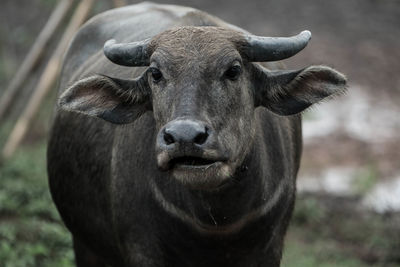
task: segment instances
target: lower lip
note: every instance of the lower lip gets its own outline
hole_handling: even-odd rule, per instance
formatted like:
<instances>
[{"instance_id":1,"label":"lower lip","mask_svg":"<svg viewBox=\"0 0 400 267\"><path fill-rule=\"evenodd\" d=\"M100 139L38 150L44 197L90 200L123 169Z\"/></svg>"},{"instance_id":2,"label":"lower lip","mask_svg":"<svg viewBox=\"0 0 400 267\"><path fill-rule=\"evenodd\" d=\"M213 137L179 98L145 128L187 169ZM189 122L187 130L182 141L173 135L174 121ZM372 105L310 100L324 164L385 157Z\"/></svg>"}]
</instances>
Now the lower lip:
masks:
<instances>
[{"instance_id":1,"label":"lower lip","mask_svg":"<svg viewBox=\"0 0 400 267\"><path fill-rule=\"evenodd\" d=\"M219 166L222 163L218 161L213 163L205 165L190 165L178 164L174 165L172 169L177 169L194 170L207 170L207 169Z\"/></svg>"}]
</instances>

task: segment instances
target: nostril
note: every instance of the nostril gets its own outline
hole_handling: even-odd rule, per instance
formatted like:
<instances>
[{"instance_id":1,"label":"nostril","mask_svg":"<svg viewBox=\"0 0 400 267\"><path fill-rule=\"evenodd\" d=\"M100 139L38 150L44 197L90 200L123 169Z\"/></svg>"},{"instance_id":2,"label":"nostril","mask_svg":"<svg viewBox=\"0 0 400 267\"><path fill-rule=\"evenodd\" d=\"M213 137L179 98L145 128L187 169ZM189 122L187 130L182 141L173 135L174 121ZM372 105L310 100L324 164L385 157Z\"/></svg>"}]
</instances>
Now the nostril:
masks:
<instances>
[{"instance_id":1,"label":"nostril","mask_svg":"<svg viewBox=\"0 0 400 267\"><path fill-rule=\"evenodd\" d=\"M207 129L205 130L207 131L200 133L198 133L196 137L193 139L195 140L193 140L195 144L201 145L205 143L209 135Z\"/></svg>"},{"instance_id":2,"label":"nostril","mask_svg":"<svg viewBox=\"0 0 400 267\"><path fill-rule=\"evenodd\" d=\"M175 141L174 137L170 134L166 132L164 132L164 140L168 146L169 145L171 144L176 142Z\"/></svg>"}]
</instances>

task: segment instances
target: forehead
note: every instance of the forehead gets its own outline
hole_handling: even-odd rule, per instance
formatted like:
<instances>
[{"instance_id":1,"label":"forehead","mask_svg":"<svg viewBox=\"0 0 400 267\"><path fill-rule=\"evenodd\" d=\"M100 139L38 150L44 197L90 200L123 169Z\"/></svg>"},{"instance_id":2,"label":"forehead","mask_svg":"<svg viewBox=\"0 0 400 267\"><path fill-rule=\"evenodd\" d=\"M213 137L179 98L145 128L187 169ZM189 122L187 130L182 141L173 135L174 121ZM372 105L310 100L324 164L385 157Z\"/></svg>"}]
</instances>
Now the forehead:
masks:
<instances>
[{"instance_id":1,"label":"forehead","mask_svg":"<svg viewBox=\"0 0 400 267\"><path fill-rule=\"evenodd\" d=\"M203 62L208 60L219 61L224 59L228 60L231 58L241 58L237 48L239 44L243 41L243 36L238 32L222 28L214 27L182 27L175 29L169 30L158 35L152 41L153 52L154 58L161 60L167 60L190 61L195 60Z\"/></svg>"}]
</instances>

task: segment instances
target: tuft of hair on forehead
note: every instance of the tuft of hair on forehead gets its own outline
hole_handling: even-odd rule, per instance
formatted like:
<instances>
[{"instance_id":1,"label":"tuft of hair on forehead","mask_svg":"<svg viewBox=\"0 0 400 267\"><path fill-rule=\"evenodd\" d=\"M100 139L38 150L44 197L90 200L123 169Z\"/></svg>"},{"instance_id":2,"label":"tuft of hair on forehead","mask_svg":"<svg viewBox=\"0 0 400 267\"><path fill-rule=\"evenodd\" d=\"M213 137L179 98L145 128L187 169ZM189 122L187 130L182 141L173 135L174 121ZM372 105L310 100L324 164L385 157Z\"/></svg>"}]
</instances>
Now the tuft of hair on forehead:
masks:
<instances>
[{"instance_id":1,"label":"tuft of hair on forehead","mask_svg":"<svg viewBox=\"0 0 400 267\"><path fill-rule=\"evenodd\" d=\"M222 49L228 47L237 49L245 44L246 41L243 33L232 29L212 26L185 26L167 30L153 37L149 45L150 53L153 53L157 48L166 49L176 49L180 48L189 49L216 49L220 48Z\"/></svg>"}]
</instances>

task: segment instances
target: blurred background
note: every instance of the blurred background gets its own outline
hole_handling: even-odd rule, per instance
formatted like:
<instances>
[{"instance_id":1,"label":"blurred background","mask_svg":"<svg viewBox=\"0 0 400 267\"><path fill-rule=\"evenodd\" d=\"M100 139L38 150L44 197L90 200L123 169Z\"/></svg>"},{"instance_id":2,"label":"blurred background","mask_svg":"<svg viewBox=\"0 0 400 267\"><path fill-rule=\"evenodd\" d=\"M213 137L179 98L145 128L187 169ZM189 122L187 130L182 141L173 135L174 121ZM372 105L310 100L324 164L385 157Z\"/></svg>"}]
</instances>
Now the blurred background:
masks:
<instances>
[{"instance_id":1,"label":"blurred background","mask_svg":"<svg viewBox=\"0 0 400 267\"><path fill-rule=\"evenodd\" d=\"M304 114L304 149L301 170L298 179L298 194L294 216L288 232L282 266L400 266L400 38L400 0L341 0L331 1L309 0L234 0L230 1L208 0L171 0L158 2L191 6L205 11L258 35L271 36L291 36L307 28L314 36L306 50L284 62L289 69L301 68L314 64L326 64L346 74L349 82L349 93L334 100L320 105ZM52 57L54 50L62 51L59 42L64 36L70 20L81 1L71 1L70 9L65 8L65 16L45 47L38 61L21 81L0 121L0 149L11 142L17 145L14 153L7 152L0 164L0 266L73 266L73 255L70 236L61 221L48 193L45 154L47 137L56 96L56 82L51 83L52 71L58 69L52 65L46 67L49 61L56 64L60 53ZM5 98L15 74L27 60L26 56L56 7L63 0L2 0L0 4L0 101ZM96 0L88 11L90 17L125 1ZM50 91L33 94L39 82ZM16 142L15 134L26 128L26 134L20 137L21 142ZM27 104L33 99L39 100L36 105ZM14 130L18 119L19 130ZM129 5L138 2L126 0ZM41 77L44 70L47 76Z\"/></svg>"}]
</instances>

